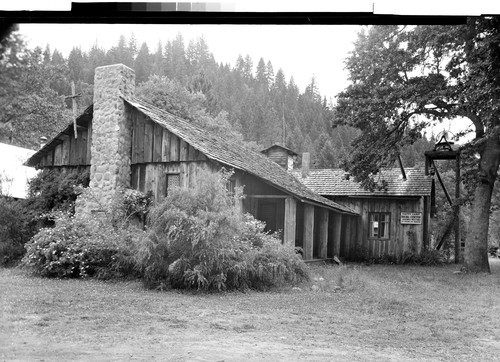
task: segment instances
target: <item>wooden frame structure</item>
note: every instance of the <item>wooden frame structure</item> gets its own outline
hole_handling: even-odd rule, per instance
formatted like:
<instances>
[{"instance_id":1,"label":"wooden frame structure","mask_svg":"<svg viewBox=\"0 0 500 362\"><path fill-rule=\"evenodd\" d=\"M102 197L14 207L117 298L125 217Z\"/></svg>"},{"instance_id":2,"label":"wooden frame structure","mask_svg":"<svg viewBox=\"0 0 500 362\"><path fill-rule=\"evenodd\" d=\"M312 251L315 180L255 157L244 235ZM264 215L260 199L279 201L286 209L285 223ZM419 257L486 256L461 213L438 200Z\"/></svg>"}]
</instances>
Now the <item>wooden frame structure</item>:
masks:
<instances>
[{"instance_id":1,"label":"wooden frame structure","mask_svg":"<svg viewBox=\"0 0 500 362\"><path fill-rule=\"evenodd\" d=\"M437 143L434 151L425 151L425 174L431 176L436 175L448 202L453 209L455 226L454 230L455 238L454 245L455 263L459 263L461 256L461 247L462 249L460 231L460 179L461 175L460 168L460 152L451 148L451 144L444 137L444 143ZM435 162L438 160L455 160L455 196L454 202L445 186ZM435 214L435 198L433 197L431 202L432 204L432 214ZM435 248L439 250L442 246L444 239L443 237ZM439 147L439 144L445 144L445 147Z\"/></svg>"}]
</instances>

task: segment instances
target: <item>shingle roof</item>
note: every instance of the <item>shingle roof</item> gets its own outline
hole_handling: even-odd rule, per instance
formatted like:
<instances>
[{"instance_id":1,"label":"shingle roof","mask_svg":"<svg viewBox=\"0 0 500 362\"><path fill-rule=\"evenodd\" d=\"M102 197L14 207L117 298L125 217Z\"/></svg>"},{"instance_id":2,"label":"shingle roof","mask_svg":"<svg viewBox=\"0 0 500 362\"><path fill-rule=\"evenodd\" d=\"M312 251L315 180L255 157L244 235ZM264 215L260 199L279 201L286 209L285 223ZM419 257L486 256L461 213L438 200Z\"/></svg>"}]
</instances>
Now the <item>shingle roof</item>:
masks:
<instances>
[{"instance_id":1,"label":"shingle roof","mask_svg":"<svg viewBox=\"0 0 500 362\"><path fill-rule=\"evenodd\" d=\"M431 194L432 180L430 176L425 176L422 170L411 168L405 169L407 179L403 181L400 168L381 170L380 177L387 182L387 190L376 190L372 191L363 189L360 185L351 178L347 180L345 171L341 169L313 169L309 171L309 176L302 178L299 170L292 173L310 189L323 196L427 196Z\"/></svg>"},{"instance_id":2,"label":"shingle roof","mask_svg":"<svg viewBox=\"0 0 500 362\"><path fill-rule=\"evenodd\" d=\"M298 154L292 150L286 147L281 145L281 144L276 143L272 145L262 150L261 149L261 153L265 153L272 149L273 148L280 148L284 150L289 154L293 156L293 155L297 155L298 157Z\"/></svg>"},{"instance_id":3,"label":"shingle roof","mask_svg":"<svg viewBox=\"0 0 500 362\"><path fill-rule=\"evenodd\" d=\"M265 156L229 139L225 139L209 132L185 120L153 106L136 98L129 98L126 102L147 116L154 122L159 124L185 141L211 159L236 169L241 170L258 177L279 189L306 201L320 204L343 213L358 214L349 208L322 197L305 186L292 175Z\"/></svg>"}]
</instances>

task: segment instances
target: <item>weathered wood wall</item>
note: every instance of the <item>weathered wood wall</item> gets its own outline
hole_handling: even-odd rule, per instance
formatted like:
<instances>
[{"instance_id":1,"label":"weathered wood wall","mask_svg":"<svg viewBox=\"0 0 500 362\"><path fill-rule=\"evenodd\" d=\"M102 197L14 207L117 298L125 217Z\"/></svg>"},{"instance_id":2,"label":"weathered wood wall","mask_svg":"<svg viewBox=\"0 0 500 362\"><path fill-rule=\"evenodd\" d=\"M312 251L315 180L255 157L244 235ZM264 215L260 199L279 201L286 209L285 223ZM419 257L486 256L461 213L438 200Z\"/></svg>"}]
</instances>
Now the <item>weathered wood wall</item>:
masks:
<instances>
[{"instance_id":1,"label":"weathered wood wall","mask_svg":"<svg viewBox=\"0 0 500 362\"><path fill-rule=\"evenodd\" d=\"M163 198L167 191L167 175L179 175L180 187L194 187L201 169L212 169L216 171L204 154L160 125L152 121L147 116L130 107L127 115L131 118L132 130L131 159L131 188L144 192L153 191L156 200Z\"/></svg>"},{"instance_id":2,"label":"weathered wood wall","mask_svg":"<svg viewBox=\"0 0 500 362\"><path fill-rule=\"evenodd\" d=\"M355 224L350 223L346 223L343 228L343 232L351 234L349 243L341 247L340 255L344 256L353 257L356 252L367 252L370 257L378 257L386 254L400 256L406 251L410 251L413 246L419 253L423 245L424 235L424 218L426 217L423 197L382 199L372 198L359 198L337 197L331 199L341 204L347 206L361 214L361 216ZM390 213L391 217L389 233L389 239L378 239L369 237L369 212L385 212ZM401 224L401 212L422 212L422 223L417 225L407 224ZM357 231L356 238L352 237L353 231Z\"/></svg>"},{"instance_id":3,"label":"weathered wood wall","mask_svg":"<svg viewBox=\"0 0 500 362\"><path fill-rule=\"evenodd\" d=\"M266 153L267 157L278 164L284 168L287 168L288 164L288 154L286 150L276 147L277 148L272 148L266 151Z\"/></svg>"},{"instance_id":4,"label":"weathered wood wall","mask_svg":"<svg viewBox=\"0 0 500 362\"><path fill-rule=\"evenodd\" d=\"M43 168L57 166L89 166L91 156L90 152L91 146L91 130L92 124L89 122L88 128L78 127L76 140L71 129L67 134L61 134L57 140L57 145L47 151L38 164L36 168Z\"/></svg>"},{"instance_id":5,"label":"weathered wood wall","mask_svg":"<svg viewBox=\"0 0 500 362\"><path fill-rule=\"evenodd\" d=\"M357 223L358 217L336 212L301 202L297 202L296 210L295 241L295 246L300 247L305 251L303 255L306 260L333 258L334 256L343 257L349 257L350 245L355 242L357 235L356 229L353 225Z\"/></svg>"},{"instance_id":6,"label":"weathered wood wall","mask_svg":"<svg viewBox=\"0 0 500 362\"><path fill-rule=\"evenodd\" d=\"M212 166L206 162L194 161L192 162L151 163L139 164L135 164L131 166L131 188L144 192L152 191L157 201L164 197L167 191L167 175L179 175L179 186L186 188L194 186L201 170L203 169L212 170Z\"/></svg>"},{"instance_id":7,"label":"weathered wood wall","mask_svg":"<svg viewBox=\"0 0 500 362\"><path fill-rule=\"evenodd\" d=\"M133 125L132 132L131 164L180 162L207 161L205 155L200 152L186 142L167 130L165 128L149 119L143 114L133 109L128 113Z\"/></svg>"}]
</instances>

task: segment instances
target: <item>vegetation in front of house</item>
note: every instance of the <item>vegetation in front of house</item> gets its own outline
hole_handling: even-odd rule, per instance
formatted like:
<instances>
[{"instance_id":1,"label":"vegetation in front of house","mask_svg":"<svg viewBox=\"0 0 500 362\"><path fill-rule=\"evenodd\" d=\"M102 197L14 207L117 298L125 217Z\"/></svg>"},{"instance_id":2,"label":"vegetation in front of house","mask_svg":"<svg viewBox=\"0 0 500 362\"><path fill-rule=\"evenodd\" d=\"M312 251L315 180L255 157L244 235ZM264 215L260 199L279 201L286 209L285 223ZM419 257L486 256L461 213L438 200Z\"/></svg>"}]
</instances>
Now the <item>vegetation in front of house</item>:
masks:
<instances>
[{"instance_id":1,"label":"vegetation in front of house","mask_svg":"<svg viewBox=\"0 0 500 362\"><path fill-rule=\"evenodd\" d=\"M138 260L146 283L153 287L168 283L177 288L190 288L206 290L215 290L261 288L306 280L308 276L305 265L292 246L283 245L277 237L263 232L264 224L256 220L250 214L242 215L239 209L237 200L242 197L241 190L232 195L225 189L229 174L223 172L216 174L206 173L194 189L175 189L170 192L165 202L152 209L150 215L150 236L141 247Z\"/></svg>"},{"instance_id":2,"label":"vegetation in front of house","mask_svg":"<svg viewBox=\"0 0 500 362\"><path fill-rule=\"evenodd\" d=\"M447 250L434 250L423 250L419 253L414 251L405 251L402 255L386 254L376 257L371 257L367 250L361 250L354 255L353 261L360 262L367 264L403 265L439 266L448 263L450 259Z\"/></svg>"},{"instance_id":3,"label":"vegetation in front of house","mask_svg":"<svg viewBox=\"0 0 500 362\"><path fill-rule=\"evenodd\" d=\"M53 219L47 216L53 211L74 212L74 202L77 196L75 185L89 186L89 175L88 171L75 170L62 172L57 169L43 170L29 182L29 191L27 199L16 200L0 196L0 265L10 265L19 261L23 257L25 250L23 245L43 227L53 226Z\"/></svg>"},{"instance_id":4,"label":"vegetation in front of house","mask_svg":"<svg viewBox=\"0 0 500 362\"><path fill-rule=\"evenodd\" d=\"M140 229L134 228L121 229L113 227L106 219L102 220L91 216L87 217L78 217L65 213L57 213L53 218L55 226L43 228L26 245L26 254L22 260L22 264L34 274L46 277L69 278L87 277L108 278L114 278L133 274L133 264L129 262L130 254L125 254L136 239L142 237Z\"/></svg>"},{"instance_id":5,"label":"vegetation in front of house","mask_svg":"<svg viewBox=\"0 0 500 362\"><path fill-rule=\"evenodd\" d=\"M32 213L27 207L25 200L16 200L6 197L0 196L0 265L12 265L24 255L24 244L36 231L36 227L32 220Z\"/></svg>"},{"instance_id":6,"label":"vegetation in front of house","mask_svg":"<svg viewBox=\"0 0 500 362\"><path fill-rule=\"evenodd\" d=\"M134 223L131 218L135 215L145 215L151 200L137 191L123 190L118 192L111 210L107 210L106 217L97 218L83 215L58 214L54 218L55 226L42 229L26 246L27 253L23 259L23 265L39 276L66 278L70 277L92 277L103 278L133 276L142 278L147 286L153 288L175 288L205 290L260 289L308 280L308 273L304 263L291 246L282 245L277 236L263 233L264 225L249 215L242 215L236 203L242 197L240 189L235 195L228 192L226 186L230 174L226 172L215 174L205 173L196 187L189 189L173 188L165 200L149 210L148 222L144 231L141 223Z\"/></svg>"}]
</instances>

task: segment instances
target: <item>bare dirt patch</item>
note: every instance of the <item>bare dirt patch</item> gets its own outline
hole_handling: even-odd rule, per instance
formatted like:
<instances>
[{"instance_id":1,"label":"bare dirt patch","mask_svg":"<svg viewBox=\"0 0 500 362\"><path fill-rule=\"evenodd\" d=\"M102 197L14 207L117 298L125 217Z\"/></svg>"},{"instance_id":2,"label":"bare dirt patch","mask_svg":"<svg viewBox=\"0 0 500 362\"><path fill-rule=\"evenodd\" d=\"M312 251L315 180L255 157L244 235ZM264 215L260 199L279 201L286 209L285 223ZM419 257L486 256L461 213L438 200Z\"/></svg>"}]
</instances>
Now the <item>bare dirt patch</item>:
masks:
<instances>
[{"instance_id":1,"label":"bare dirt patch","mask_svg":"<svg viewBox=\"0 0 500 362\"><path fill-rule=\"evenodd\" d=\"M164 292L145 290L140 282L103 282L92 280L54 280L29 277L17 269L0 269L1 314L0 319L0 359L5 360L157 360L181 361L316 360L358 361L445 360L497 360L500 352L500 329L495 322L500 312L500 261L492 259L492 274L455 274L456 266L434 267L367 266L355 265L346 267L326 266L311 266L314 277L313 283L279 291L212 294L181 293L174 291Z\"/></svg>"}]
</instances>

